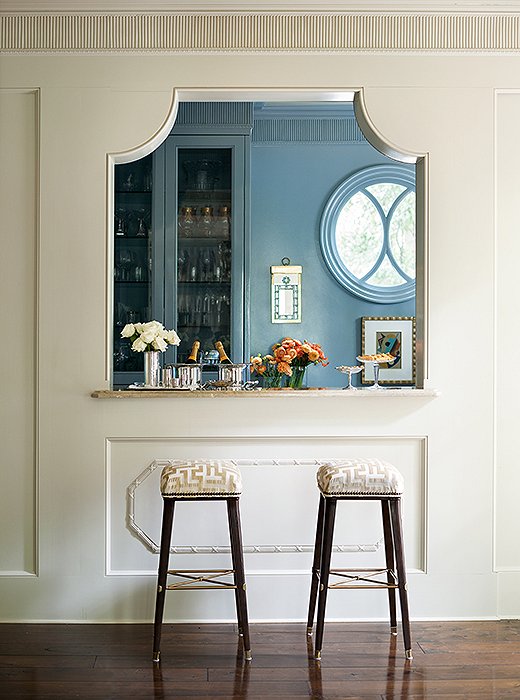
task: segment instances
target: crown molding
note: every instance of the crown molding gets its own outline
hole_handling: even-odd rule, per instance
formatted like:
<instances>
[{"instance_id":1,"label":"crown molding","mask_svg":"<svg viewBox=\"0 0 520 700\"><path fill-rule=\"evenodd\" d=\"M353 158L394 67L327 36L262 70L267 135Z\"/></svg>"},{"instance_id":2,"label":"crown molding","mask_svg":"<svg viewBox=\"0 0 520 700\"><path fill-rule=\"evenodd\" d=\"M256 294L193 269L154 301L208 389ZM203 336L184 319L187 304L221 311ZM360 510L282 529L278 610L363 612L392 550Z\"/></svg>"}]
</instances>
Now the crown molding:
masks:
<instances>
[{"instance_id":1,"label":"crown molding","mask_svg":"<svg viewBox=\"0 0 520 700\"><path fill-rule=\"evenodd\" d=\"M520 12L520 0L496 0L492 1L466 0L419 0L395 2L391 0L362 1L336 0L314 0L310 2L299 2L295 0L272 0L265 2L257 0L237 0L233 2L223 2L212 0L189 2L178 0L151 0L147 2L140 0L64 0L0 0L0 13L22 14L26 13L37 14L61 13L70 14L110 13L115 12L148 14L178 12L183 14L210 13L236 13L245 12L264 13L278 12L285 13L354 13L358 14L385 13L391 12L396 14L437 13L485 13L490 14L505 13L514 14Z\"/></svg>"},{"instance_id":2,"label":"crown molding","mask_svg":"<svg viewBox=\"0 0 520 700\"><path fill-rule=\"evenodd\" d=\"M133 14L118 13L92 14L0 14L0 51L12 53L93 53L258 52L329 52L336 53L355 52L498 53L520 52L520 12L513 14L465 14L425 13L421 14L375 13L251 13L149 13L137 12Z\"/></svg>"}]
</instances>

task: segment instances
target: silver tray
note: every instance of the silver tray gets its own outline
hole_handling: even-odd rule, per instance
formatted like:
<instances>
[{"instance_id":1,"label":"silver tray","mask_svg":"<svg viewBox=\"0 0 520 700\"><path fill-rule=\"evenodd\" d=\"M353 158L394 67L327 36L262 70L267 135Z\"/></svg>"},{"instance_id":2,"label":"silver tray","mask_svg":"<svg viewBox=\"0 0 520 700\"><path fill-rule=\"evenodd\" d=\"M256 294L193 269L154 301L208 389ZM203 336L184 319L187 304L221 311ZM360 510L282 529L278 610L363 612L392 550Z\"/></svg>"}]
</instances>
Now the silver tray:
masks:
<instances>
[{"instance_id":1,"label":"silver tray","mask_svg":"<svg viewBox=\"0 0 520 700\"><path fill-rule=\"evenodd\" d=\"M134 390L155 391L192 391L191 387L158 387L139 385L133 384L128 386L128 390Z\"/></svg>"}]
</instances>

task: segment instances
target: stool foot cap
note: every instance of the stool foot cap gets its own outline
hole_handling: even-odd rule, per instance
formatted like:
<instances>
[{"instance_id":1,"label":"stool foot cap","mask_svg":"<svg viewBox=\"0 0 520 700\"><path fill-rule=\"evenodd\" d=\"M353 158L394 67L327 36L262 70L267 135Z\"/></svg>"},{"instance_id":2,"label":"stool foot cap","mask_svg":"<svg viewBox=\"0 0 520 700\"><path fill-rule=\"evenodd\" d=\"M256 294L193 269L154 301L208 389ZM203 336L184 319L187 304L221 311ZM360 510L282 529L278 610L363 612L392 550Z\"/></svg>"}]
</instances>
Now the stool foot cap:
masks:
<instances>
[{"instance_id":1,"label":"stool foot cap","mask_svg":"<svg viewBox=\"0 0 520 700\"><path fill-rule=\"evenodd\" d=\"M308 636L312 636L313 632L313 627L311 626L309 627L307 627L307 634Z\"/></svg>"},{"instance_id":2,"label":"stool foot cap","mask_svg":"<svg viewBox=\"0 0 520 700\"><path fill-rule=\"evenodd\" d=\"M321 659L321 650L317 650L315 651L315 655L314 659L320 661Z\"/></svg>"},{"instance_id":3,"label":"stool foot cap","mask_svg":"<svg viewBox=\"0 0 520 700\"><path fill-rule=\"evenodd\" d=\"M153 653L153 661L154 663L158 663L160 660L160 651L158 651Z\"/></svg>"},{"instance_id":4,"label":"stool foot cap","mask_svg":"<svg viewBox=\"0 0 520 700\"><path fill-rule=\"evenodd\" d=\"M397 636L398 632L397 626L391 626L390 629L390 631L393 636Z\"/></svg>"},{"instance_id":5,"label":"stool foot cap","mask_svg":"<svg viewBox=\"0 0 520 700\"><path fill-rule=\"evenodd\" d=\"M247 661L251 661L252 659L252 651L250 650L245 650L245 660Z\"/></svg>"},{"instance_id":6,"label":"stool foot cap","mask_svg":"<svg viewBox=\"0 0 520 700\"><path fill-rule=\"evenodd\" d=\"M407 649L406 651L405 649L405 658L408 660L412 660L413 658L412 650L411 649Z\"/></svg>"}]
</instances>

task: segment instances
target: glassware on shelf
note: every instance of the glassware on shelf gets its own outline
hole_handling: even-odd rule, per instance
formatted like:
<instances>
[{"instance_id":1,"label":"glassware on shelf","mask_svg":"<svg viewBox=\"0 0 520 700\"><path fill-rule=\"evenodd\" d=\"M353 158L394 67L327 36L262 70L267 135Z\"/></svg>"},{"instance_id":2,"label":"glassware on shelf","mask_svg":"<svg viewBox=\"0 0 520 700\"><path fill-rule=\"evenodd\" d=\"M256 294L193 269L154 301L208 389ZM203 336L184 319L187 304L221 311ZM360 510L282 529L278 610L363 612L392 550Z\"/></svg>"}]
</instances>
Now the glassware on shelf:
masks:
<instances>
[{"instance_id":1,"label":"glassware on shelf","mask_svg":"<svg viewBox=\"0 0 520 700\"><path fill-rule=\"evenodd\" d=\"M204 191L213 190L216 183L220 180L217 174L222 164L220 161L215 161L207 159L192 161L188 160L183 162L182 166L187 182L189 188L198 191Z\"/></svg>"},{"instance_id":2,"label":"glassware on shelf","mask_svg":"<svg viewBox=\"0 0 520 700\"><path fill-rule=\"evenodd\" d=\"M115 236L120 237L122 237L126 235L123 223L123 219L120 217L116 217L116 219Z\"/></svg>"},{"instance_id":3,"label":"glassware on shelf","mask_svg":"<svg viewBox=\"0 0 520 700\"><path fill-rule=\"evenodd\" d=\"M115 270L115 279L118 281L130 281L132 265L134 261L134 256L132 252L125 248L119 251L117 258Z\"/></svg>"},{"instance_id":4,"label":"glassware on shelf","mask_svg":"<svg viewBox=\"0 0 520 700\"><path fill-rule=\"evenodd\" d=\"M138 226L136 234L137 237L145 237L148 235L148 231L146 226L144 222L144 218L140 217L142 218L138 218Z\"/></svg>"},{"instance_id":5,"label":"glassware on shelf","mask_svg":"<svg viewBox=\"0 0 520 700\"><path fill-rule=\"evenodd\" d=\"M190 256L188 250L185 248L179 248L178 252L177 265L177 274L179 282L185 282L189 281L190 277Z\"/></svg>"},{"instance_id":6,"label":"glassware on shelf","mask_svg":"<svg viewBox=\"0 0 520 700\"><path fill-rule=\"evenodd\" d=\"M228 206L223 206L219 208L214 227L215 232L215 236L220 239L228 240L230 237L230 212Z\"/></svg>"},{"instance_id":7,"label":"glassware on shelf","mask_svg":"<svg viewBox=\"0 0 520 700\"><path fill-rule=\"evenodd\" d=\"M146 168L144 175L143 182L143 189L146 193L152 191L153 184L152 161L150 161Z\"/></svg>"},{"instance_id":8,"label":"glassware on shelf","mask_svg":"<svg viewBox=\"0 0 520 700\"><path fill-rule=\"evenodd\" d=\"M200 211L200 216L198 222L198 235L201 237L209 237L213 236L214 230L214 224L213 211L212 207L208 206L203 206Z\"/></svg>"},{"instance_id":9,"label":"glassware on shelf","mask_svg":"<svg viewBox=\"0 0 520 700\"><path fill-rule=\"evenodd\" d=\"M180 238L190 238L194 236L196 232L196 221L195 208L190 206L186 207L182 207L178 219L178 233Z\"/></svg>"},{"instance_id":10,"label":"glassware on shelf","mask_svg":"<svg viewBox=\"0 0 520 700\"><path fill-rule=\"evenodd\" d=\"M126 192L130 192L136 190L136 182L135 173L131 172L124 177L120 187L122 191Z\"/></svg>"},{"instance_id":11,"label":"glassware on shelf","mask_svg":"<svg viewBox=\"0 0 520 700\"><path fill-rule=\"evenodd\" d=\"M358 389L352 385L352 375L358 373L362 371L363 367L361 364L356 366L339 366L335 368L337 370L348 375L348 383L347 387L343 387L342 389L354 391Z\"/></svg>"},{"instance_id":12,"label":"glassware on shelf","mask_svg":"<svg viewBox=\"0 0 520 700\"><path fill-rule=\"evenodd\" d=\"M199 281L212 282L215 278L215 273L216 261L215 254L212 248L207 247L200 249L199 256Z\"/></svg>"}]
</instances>

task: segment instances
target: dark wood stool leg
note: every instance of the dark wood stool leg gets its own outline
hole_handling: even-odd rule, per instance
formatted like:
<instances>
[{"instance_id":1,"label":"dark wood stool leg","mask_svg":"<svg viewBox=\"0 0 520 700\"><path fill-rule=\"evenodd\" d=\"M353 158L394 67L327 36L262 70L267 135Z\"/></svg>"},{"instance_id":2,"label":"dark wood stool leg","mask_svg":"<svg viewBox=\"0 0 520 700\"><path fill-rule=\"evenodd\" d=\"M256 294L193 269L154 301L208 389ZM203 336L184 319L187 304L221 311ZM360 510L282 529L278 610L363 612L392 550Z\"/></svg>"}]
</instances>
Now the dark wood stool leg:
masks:
<instances>
[{"instance_id":1,"label":"dark wood stool leg","mask_svg":"<svg viewBox=\"0 0 520 700\"><path fill-rule=\"evenodd\" d=\"M384 538L385 549L386 567L389 571L387 575L387 582L390 586L396 584L391 572L395 572L394 551L394 547L389 505L388 499L382 499L381 502ZM390 619L390 630L393 635L397 635L396 595L395 588L389 588L388 592Z\"/></svg>"},{"instance_id":2,"label":"dark wood stool leg","mask_svg":"<svg viewBox=\"0 0 520 700\"><path fill-rule=\"evenodd\" d=\"M236 575L237 567L235 557L235 548L232 536L233 526L232 519L235 517L233 505L229 502L237 500L235 499L226 499L228 516L229 534L230 534L231 552L232 564L234 572L235 598L236 611L238 627L239 637L243 637L243 626L241 604L241 600L239 594L239 588L237 584Z\"/></svg>"},{"instance_id":3,"label":"dark wood stool leg","mask_svg":"<svg viewBox=\"0 0 520 700\"><path fill-rule=\"evenodd\" d=\"M175 499L167 498L163 498L163 515L159 562L154 629L153 652L153 662L159 662L160 658L160 645L165 599L170 546L173 521Z\"/></svg>"},{"instance_id":4,"label":"dark wood stool leg","mask_svg":"<svg viewBox=\"0 0 520 700\"><path fill-rule=\"evenodd\" d=\"M320 588L318 600L318 605L315 646L315 659L321 659L321 653L323 640L325 613L332 550L334 527L337 499L332 497L324 498L325 502L324 521L322 553L320 567Z\"/></svg>"},{"instance_id":5,"label":"dark wood stool leg","mask_svg":"<svg viewBox=\"0 0 520 700\"><path fill-rule=\"evenodd\" d=\"M237 615L239 627L242 631L243 638L245 659L250 661L252 658L248 620L246 588L244 567L239 502L239 498L228 498L227 501L231 548L233 567L235 572L234 577L236 588Z\"/></svg>"},{"instance_id":6,"label":"dark wood stool leg","mask_svg":"<svg viewBox=\"0 0 520 700\"><path fill-rule=\"evenodd\" d=\"M312 570L312 575L310 596L308 612L307 629L307 634L312 635L318 590L320 575L320 565L323 537L323 528L325 504L325 498L320 494L319 508L318 511L316 532Z\"/></svg>"},{"instance_id":7,"label":"dark wood stool leg","mask_svg":"<svg viewBox=\"0 0 520 700\"><path fill-rule=\"evenodd\" d=\"M395 549L395 553L402 621L405 655L407 659L412 659L411 639L409 615L406 573L404 553L404 546L402 533L401 498L391 498L389 501L392 526Z\"/></svg>"}]
</instances>

